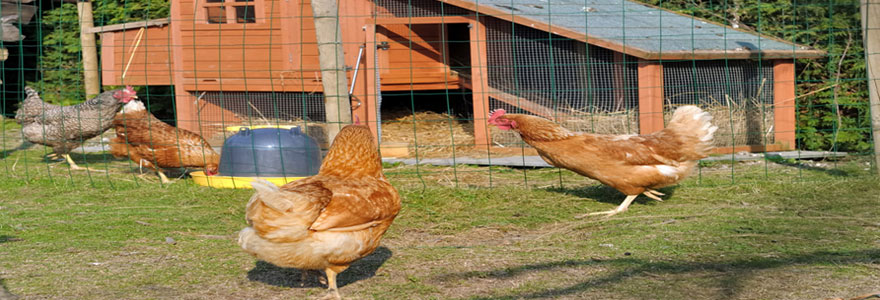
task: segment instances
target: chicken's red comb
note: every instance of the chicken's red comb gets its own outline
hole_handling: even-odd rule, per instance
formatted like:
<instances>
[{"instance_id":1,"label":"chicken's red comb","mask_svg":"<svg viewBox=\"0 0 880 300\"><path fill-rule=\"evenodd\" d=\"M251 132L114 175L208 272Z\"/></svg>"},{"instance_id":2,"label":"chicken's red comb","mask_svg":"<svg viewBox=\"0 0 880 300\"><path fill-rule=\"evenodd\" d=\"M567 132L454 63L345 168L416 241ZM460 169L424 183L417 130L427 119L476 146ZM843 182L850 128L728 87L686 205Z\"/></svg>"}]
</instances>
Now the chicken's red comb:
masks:
<instances>
[{"instance_id":1,"label":"chicken's red comb","mask_svg":"<svg viewBox=\"0 0 880 300\"><path fill-rule=\"evenodd\" d=\"M495 110L490 112L490 114L488 122L494 122L498 117L502 116L507 113L506 112L504 109L497 109Z\"/></svg>"}]
</instances>

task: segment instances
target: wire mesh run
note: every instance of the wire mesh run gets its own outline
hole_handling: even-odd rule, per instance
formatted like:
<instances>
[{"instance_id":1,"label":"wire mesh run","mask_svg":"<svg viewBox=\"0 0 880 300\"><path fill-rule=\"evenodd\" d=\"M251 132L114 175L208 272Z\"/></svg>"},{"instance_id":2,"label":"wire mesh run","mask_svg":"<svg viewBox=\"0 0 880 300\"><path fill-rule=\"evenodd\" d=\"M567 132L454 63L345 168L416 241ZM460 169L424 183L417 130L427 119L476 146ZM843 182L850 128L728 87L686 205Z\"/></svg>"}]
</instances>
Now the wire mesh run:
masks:
<instances>
[{"instance_id":1,"label":"wire mesh run","mask_svg":"<svg viewBox=\"0 0 880 300\"><path fill-rule=\"evenodd\" d=\"M715 141L716 147L726 147L740 145L764 145L774 143L773 124L774 120L773 105L773 66L771 62L750 60L712 60L708 61L663 62L664 98L669 106L665 114L667 121L673 111L678 105L692 104L699 105L713 115L715 124L719 126Z\"/></svg>"},{"instance_id":2,"label":"wire mesh run","mask_svg":"<svg viewBox=\"0 0 880 300\"><path fill-rule=\"evenodd\" d=\"M322 94L314 93L274 92L193 92L192 95L234 113L240 120L249 120L260 119L279 122L303 121L325 122L326 118L323 98Z\"/></svg>"},{"instance_id":3,"label":"wire mesh run","mask_svg":"<svg viewBox=\"0 0 880 300\"><path fill-rule=\"evenodd\" d=\"M638 103L637 59L610 50L495 18L488 18L486 27L487 39L487 60L488 80L492 93L489 105L491 109L503 108L507 111L538 115L556 120L570 130L603 133L631 133L638 128L637 117L633 111ZM515 134L508 132L493 132L493 140L503 144L520 141ZM516 107L529 107L524 110Z\"/></svg>"},{"instance_id":4,"label":"wire mesh run","mask_svg":"<svg viewBox=\"0 0 880 300\"><path fill-rule=\"evenodd\" d=\"M374 11L373 15L379 17L429 17L452 16L460 16L469 15L470 11L456 6L450 5L440 1L428 0L374 0Z\"/></svg>"}]
</instances>

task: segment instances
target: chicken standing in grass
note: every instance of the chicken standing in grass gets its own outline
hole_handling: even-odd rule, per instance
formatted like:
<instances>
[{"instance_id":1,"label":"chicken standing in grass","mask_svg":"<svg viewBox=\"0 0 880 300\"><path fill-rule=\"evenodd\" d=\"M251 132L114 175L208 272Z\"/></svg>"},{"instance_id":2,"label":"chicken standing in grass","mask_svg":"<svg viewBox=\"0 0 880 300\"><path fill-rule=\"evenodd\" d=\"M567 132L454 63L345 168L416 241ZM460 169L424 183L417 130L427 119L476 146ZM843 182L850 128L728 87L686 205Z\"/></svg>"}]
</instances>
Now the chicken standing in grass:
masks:
<instances>
[{"instance_id":1,"label":"chicken standing in grass","mask_svg":"<svg viewBox=\"0 0 880 300\"><path fill-rule=\"evenodd\" d=\"M260 259L281 267L291 267L303 269L304 280L307 270L324 270L327 276L328 288L331 292L326 296L339 298L336 280L337 274L345 270L351 263L372 253L378 246L381 238L399 212L401 204L399 194L382 173L381 159L368 127L360 125L350 125L343 128L336 137L317 175L289 183L280 188L265 180L252 181L252 185L256 191L246 206L246 219L249 226L240 232L238 243L244 250Z\"/></svg>"},{"instance_id":2,"label":"chicken standing in grass","mask_svg":"<svg viewBox=\"0 0 880 300\"><path fill-rule=\"evenodd\" d=\"M640 194L662 202L658 196L664 195L654 189L677 183L686 177L697 164L698 160L707 157L713 147L713 136L718 127L711 124L712 116L695 106L683 106L676 110L666 128L655 133L643 135L603 135L572 132L544 118L519 114L507 114L502 108L491 113L488 122L502 130L513 130L520 134L523 140L537 150L539 154L548 164L573 171L579 174L599 181L625 194L625 200L614 210L585 214L577 217L602 214L610 216L626 211L631 202Z\"/></svg>"},{"instance_id":3,"label":"chicken standing in grass","mask_svg":"<svg viewBox=\"0 0 880 300\"><path fill-rule=\"evenodd\" d=\"M136 92L130 86L123 89L106 91L91 99L79 104L68 106L60 106L46 103L40 98L38 93L30 87L26 87L27 98L21 103L19 108L16 112L16 122L22 125L22 133L25 139L32 143L39 144L52 147L54 154L63 156L73 170L86 169L78 166L69 155L70 151L80 146L87 140L102 134L111 127L114 116L123 104L137 98Z\"/></svg>"},{"instance_id":4,"label":"chicken standing in grass","mask_svg":"<svg viewBox=\"0 0 880 300\"><path fill-rule=\"evenodd\" d=\"M206 175L217 175L220 157L206 141L198 134L171 126L159 120L147 110L141 101L135 100L125 105L112 121L117 136L110 141L110 153L117 157L128 157L137 164L156 171L162 182L166 184L170 182L163 172L162 168L204 167Z\"/></svg>"}]
</instances>

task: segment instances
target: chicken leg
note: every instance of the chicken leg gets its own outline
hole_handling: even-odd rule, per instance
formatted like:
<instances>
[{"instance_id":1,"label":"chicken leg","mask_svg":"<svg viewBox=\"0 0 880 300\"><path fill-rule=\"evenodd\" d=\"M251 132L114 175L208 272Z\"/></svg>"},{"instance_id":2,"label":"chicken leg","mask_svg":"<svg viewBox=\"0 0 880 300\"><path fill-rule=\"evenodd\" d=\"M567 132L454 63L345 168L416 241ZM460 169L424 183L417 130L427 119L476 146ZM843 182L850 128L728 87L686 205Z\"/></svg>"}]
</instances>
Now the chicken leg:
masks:
<instances>
[{"instance_id":1,"label":"chicken leg","mask_svg":"<svg viewBox=\"0 0 880 300\"><path fill-rule=\"evenodd\" d=\"M85 167L81 167L76 164L70 156L69 154L63 154L62 156L65 158L69 165L71 170L86 170L98 172L107 172L104 170L97 170Z\"/></svg>"},{"instance_id":2,"label":"chicken leg","mask_svg":"<svg viewBox=\"0 0 880 300\"><path fill-rule=\"evenodd\" d=\"M157 174L160 178L160 179L163 184L168 184L172 183L172 181L168 179L166 175L160 170L156 170Z\"/></svg>"},{"instance_id":3,"label":"chicken leg","mask_svg":"<svg viewBox=\"0 0 880 300\"><path fill-rule=\"evenodd\" d=\"M337 283L336 279L337 275L349 267L347 266L335 266L324 269L327 276L328 286L329 293L321 299L335 299L339 300L341 297L338 291Z\"/></svg>"}]
</instances>

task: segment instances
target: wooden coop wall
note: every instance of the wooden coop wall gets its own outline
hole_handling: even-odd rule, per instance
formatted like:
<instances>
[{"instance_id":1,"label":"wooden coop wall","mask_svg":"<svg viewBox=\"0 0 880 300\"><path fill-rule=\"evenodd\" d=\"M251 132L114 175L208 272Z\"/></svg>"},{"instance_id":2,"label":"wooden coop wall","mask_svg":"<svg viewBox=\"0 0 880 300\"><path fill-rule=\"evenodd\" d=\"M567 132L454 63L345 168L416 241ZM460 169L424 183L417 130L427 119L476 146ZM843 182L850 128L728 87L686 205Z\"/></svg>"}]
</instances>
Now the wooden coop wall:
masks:
<instances>
[{"instance_id":1,"label":"wooden coop wall","mask_svg":"<svg viewBox=\"0 0 880 300\"><path fill-rule=\"evenodd\" d=\"M171 55L171 30L169 26L160 27L146 27L101 33L101 51L102 85L172 85L173 71Z\"/></svg>"}]
</instances>

